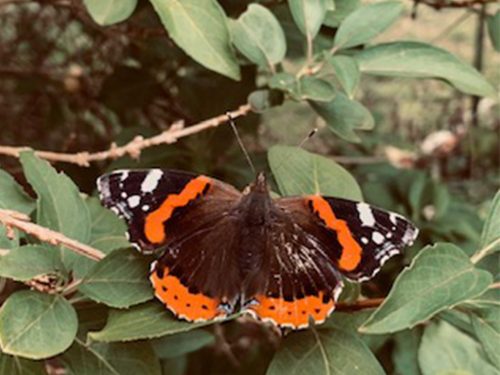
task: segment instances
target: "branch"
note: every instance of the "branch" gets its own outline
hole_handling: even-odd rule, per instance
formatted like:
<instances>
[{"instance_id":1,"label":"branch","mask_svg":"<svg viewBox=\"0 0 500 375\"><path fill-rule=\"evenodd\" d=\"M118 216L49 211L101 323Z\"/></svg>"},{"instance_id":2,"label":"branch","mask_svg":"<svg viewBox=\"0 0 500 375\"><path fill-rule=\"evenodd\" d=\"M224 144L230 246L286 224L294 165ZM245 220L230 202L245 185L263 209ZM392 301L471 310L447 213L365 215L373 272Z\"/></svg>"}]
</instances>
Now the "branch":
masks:
<instances>
[{"instance_id":1,"label":"branch","mask_svg":"<svg viewBox=\"0 0 500 375\"><path fill-rule=\"evenodd\" d=\"M490 3L496 3L498 0L474 0L452 1L447 1L439 0L441 1L423 0L418 0L418 3L431 7L438 10L445 8L470 8L476 5L484 5Z\"/></svg>"},{"instance_id":2,"label":"branch","mask_svg":"<svg viewBox=\"0 0 500 375\"><path fill-rule=\"evenodd\" d=\"M131 141L123 146L118 147L114 142L108 150L92 153L87 152L71 153L61 153L46 151L35 151L36 155L41 158L53 162L63 162L75 164L81 166L88 167L91 162L101 161L109 159L115 159L127 155L133 158L138 158L143 150L150 147L162 144L170 144L174 143L179 139L220 125L227 122L229 115L223 114L188 127L184 127L181 122L175 123L167 130L157 135L150 138L144 138L141 136L137 136ZM30 150L29 147L0 146L0 154L9 156L18 157L22 151ZM228 113L233 119L239 117L246 115L252 110L249 104L244 104L237 109Z\"/></svg>"},{"instance_id":3,"label":"branch","mask_svg":"<svg viewBox=\"0 0 500 375\"><path fill-rule=\"evenodd\" d=\"M100 260L105 257L104 253L96 249L69 238L60 233L30 222L30 218L26 215L16 211L0 209L0 223L5 226L7 230L8 235L14 228L33 236L44 242L54 245L62 245L78 254L96 261Z\"/></svg>"},{"instance_id":4,"label":"branch","mask_svg":"<svg viewBox=\"0 0 500 375\"><path fill-rule=\"evenodd\" d=\"M371 299L359 300L353 303L349 303L341 302L337 304L336 305L335 310L338 311L355 311L364 309L369 308L377 307L379 306L384 302L385 298L375 298Z\"/></svg>"}]
</instances>

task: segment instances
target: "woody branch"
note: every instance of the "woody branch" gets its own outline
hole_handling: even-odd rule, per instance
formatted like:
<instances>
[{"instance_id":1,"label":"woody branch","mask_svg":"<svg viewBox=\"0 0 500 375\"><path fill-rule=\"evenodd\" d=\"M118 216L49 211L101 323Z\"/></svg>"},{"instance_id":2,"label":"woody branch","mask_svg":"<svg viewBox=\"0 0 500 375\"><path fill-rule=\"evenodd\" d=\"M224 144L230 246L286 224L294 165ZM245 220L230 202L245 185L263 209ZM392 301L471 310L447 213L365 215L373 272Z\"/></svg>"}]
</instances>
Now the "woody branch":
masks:
<instances>
[{"instance_id":1,"label":"woody branch","mask_svg":"<svg viewBox=\"0 0 500 375\"><path fill-rule=\"evenodd\" d=\"M0 223L6 227L8 236L13 237L13 230L17 229L23 232L31 235L39 239L40 241L54 245L61 245L80 255L82 255L93 260L97 261L104 258L105 254L101 251L79 242L64 235L58 232L33 223L31 222L29 217L22 213L15 211L0 209Z\"/></svg>"},{"instance_id":2,"label":"woody branch","mask_svg":"<svg viewBox=\"0 0 500 375\"><path fill-rule=\"evenodd\" d=\"M127 155L133 158L138 158L143 150L156 145L175 143L179 139L205 130L210 128L214 128L228 121L228 115L235 118L247 115L251 110L250 104L244 104L238 108L225 114L214 117L185 128L182 122L175 123L167 130L157 135L150 138L145 138L141 136L137 136L131 141L123 146L117 146L114 142L108 150L92 153L88 152L70 153L62 153L47 151L35 151L36 156L51 162L63 162L75 164L86 167L92 162L114 159ZM4 155L18 157L22 151L30 150L29 147L0 146L0 155Z\"/></svg>"}]
</instances>

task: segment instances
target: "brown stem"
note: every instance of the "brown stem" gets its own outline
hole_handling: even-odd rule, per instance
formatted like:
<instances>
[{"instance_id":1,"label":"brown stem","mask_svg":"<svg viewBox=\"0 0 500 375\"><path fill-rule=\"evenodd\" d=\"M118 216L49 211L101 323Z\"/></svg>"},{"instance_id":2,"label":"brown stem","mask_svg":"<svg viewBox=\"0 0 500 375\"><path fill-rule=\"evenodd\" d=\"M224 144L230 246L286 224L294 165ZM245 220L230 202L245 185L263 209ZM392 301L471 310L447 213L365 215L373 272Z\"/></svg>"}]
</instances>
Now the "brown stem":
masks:
<instances>
[{"instance_id":1,"label":"brown stem","mask_svg":"<svg viewBox=\"0 0 500 375\"><path fill-rule=\"evenodd\" d=\"M385 298L375 298L371 299L359 300L353 303L345 303L341 302L336 305L336 311L355 311L364 309L369 308L377 307L379 306L384 302Z\"/></svg>"},{"instance_id":2,"label":"brown stem","mask_svg":"<svg viewBox=\"0 0 500 375\"><path fill-rule=\"evenodd\" d=\"M73 153L62 153L46 151L35 151L36 155L41 158L53 162L64 162L71 163L86 167L92 162L114 159L127 155L133 158L138 158L143 150L150 147L162 144L170 144L174 143L179 139L220 125L227 122L229 114L233 119L235 118L246 115L252 110L249 104L245 104L227 114L220 115L185 128L181 123L175 123L167 130L157 135L150 138L145 138L138 136L128 143L119 147L114 144L107 150L94 153L85 152ZM0 154L9 156L18 157L22 151L31 150L27 147L0 146Z\"/></svg>"},{"instance_id":3,"label":"brown stem","mask_svg":"<svg viewBox=\"0 0 500 375\"><path fill-rule=\"evenodd\" d=\"M54 245L61 245L79 254L96 261L104 258L105 254L101 251L67 237L60 233L33 223L31 222L29 217L19 212L0 209L0 223L6 227L8 231L14 228L33 236L44 242Z\"/></svg>"}]
</instances>

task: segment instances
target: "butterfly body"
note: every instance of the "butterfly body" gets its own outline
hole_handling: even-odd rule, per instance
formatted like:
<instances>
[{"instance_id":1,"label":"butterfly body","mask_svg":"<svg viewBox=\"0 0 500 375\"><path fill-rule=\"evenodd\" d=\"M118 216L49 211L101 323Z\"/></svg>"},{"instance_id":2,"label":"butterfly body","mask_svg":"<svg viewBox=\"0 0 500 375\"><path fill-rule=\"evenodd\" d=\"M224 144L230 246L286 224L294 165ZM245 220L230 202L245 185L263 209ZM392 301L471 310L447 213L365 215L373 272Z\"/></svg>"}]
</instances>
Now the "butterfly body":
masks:
<instances>
[{"instance_id":1,"label":"butterfly body","mask_svg":"<svg viewBox=\"0 0 500 375\"><path fill-rule=\"evenodd\" d=\"M255 181L242 192L227 184L209 177L168 170L153 169L116 171L99 178L98 185L102 202L127 221L130 241L144 252L157 251L160 255L152 265L150 278L157 298L178 317L191 321L199 321L222 318L241 309L263 320L294 329L307 327L310 319L319 324L332 312L343 285L342 276L362 282L376 274L384 262L414 240L418 231L404 217L375 208L364 203L316 195L272 199L264 173L258 174Z\"/></svg>"}]
</instances>

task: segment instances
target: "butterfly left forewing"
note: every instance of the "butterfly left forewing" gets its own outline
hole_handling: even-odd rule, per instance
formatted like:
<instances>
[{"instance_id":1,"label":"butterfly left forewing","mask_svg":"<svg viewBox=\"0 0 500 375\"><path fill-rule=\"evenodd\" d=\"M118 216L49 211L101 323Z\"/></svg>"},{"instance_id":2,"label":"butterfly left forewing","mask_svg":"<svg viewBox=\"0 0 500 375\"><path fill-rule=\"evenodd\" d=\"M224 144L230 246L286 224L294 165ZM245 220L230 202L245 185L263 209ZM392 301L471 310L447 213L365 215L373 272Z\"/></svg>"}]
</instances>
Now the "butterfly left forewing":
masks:
<instances>
[{"instance_id":1,"label":"butterfly left forewing","mask_svg":"<svg viewBox=\"0 0 500 375\"><path fill-rule=\"evenodd\" d=\"M206 203L208 197L214 208L218 203L237 200L241 194L230 185L208 177L180 171L160 169L146 169L144 170L118 170L107 174L100 177L97 182L98 191L103 205L112 210L127 222L129 240L142 252L149 253L161 247L169 241L175 240L175 236L165 232L165 226L181 213L203 198ZM218 210L212 210L213 214L218 215Z\"/></svg>"}]
</instances>

